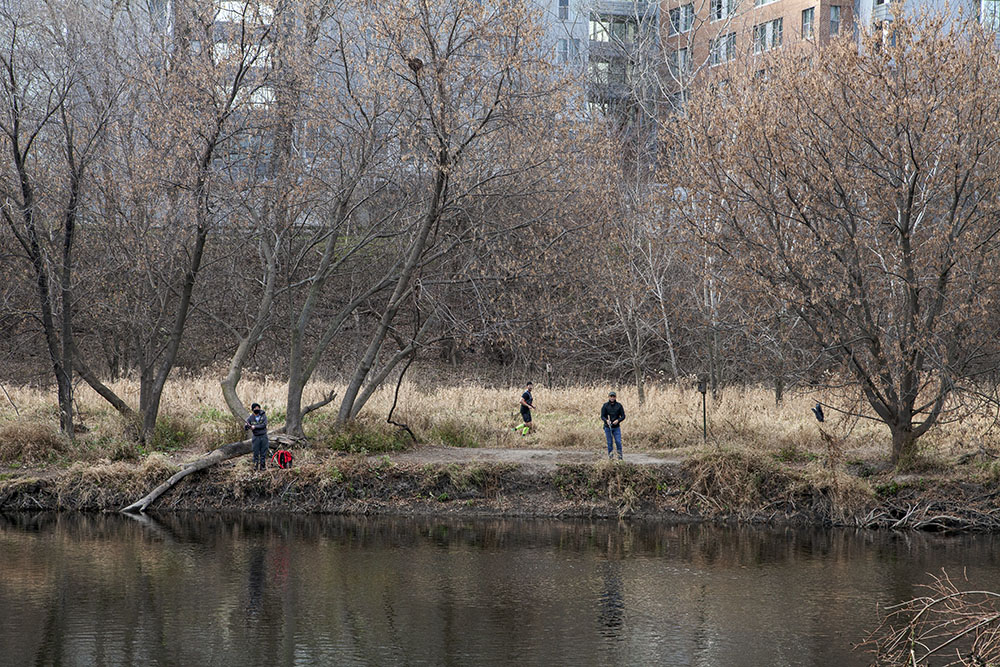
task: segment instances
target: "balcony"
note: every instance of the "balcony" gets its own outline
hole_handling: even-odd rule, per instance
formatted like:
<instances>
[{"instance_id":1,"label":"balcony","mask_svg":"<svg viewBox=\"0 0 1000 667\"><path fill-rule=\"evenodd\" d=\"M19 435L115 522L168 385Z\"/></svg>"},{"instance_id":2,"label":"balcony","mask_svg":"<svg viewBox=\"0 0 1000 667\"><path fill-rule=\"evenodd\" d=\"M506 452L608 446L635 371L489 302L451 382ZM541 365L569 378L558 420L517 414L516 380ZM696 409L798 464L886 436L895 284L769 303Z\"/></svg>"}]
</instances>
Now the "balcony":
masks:
<instances>
[{"instance_id":1,"label":"balcony","mask_svg":"<svg viewBox=\"0 0 1000 667\"><path fill-rule=\"evenodd\" d=\"M657 15L658 8L658 4L654 3L602 0L598 0L591 8L591 11L599 14L610 15L634 17L646 20L650 20Z\"/></svg>"}]
</instances>

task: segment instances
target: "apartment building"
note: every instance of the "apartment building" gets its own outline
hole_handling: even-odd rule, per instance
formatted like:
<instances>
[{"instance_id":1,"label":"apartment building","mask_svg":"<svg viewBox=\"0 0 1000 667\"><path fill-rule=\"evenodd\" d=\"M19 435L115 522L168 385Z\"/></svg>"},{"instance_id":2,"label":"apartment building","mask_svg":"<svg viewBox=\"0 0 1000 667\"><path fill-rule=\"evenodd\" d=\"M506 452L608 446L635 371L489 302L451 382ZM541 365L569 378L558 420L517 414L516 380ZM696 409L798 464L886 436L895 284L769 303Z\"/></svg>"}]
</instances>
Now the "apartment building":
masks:
<instances>
[{"instance_id":1,"label":"apartment building","mask_svg":"<svg viewBox=\"0 0 1000 667\"><path fill-rule=\"evenodd\" d=\"M975 18L986 27L996 30L1000 29L1000 0L906 0L903 4L905 13L913 13L924 10L935 12L946 12L953 17ZM891 0L856 0L856 17L859 26L871 27L883 22L892 20L893 4L900 4Z\"/></svg>"},{"instance_id":2,"label":"apartment building","mask_svg":"<svg viewBox=\"0 0 1000 667\"><path fill-rule=\"evenodd\" d=\"M661 52L659 3L640 0L533 0L542 12L547 41L555 63L565 66L581 81L578 93L573 103L574 112L585 118L608 120L616 127L625 157L651 163L656 151L656 126L654 121L660 96L658 73L663 61Z\"/></svg>"},{"instance_id":3,"label":"apartment building","mask_svg":"<svg viewBox=\"0 0 1000 667\"><path fill-rule=\"evenodd\" d=\"M903 0L664 0L661 26L667 63L666 74L671 79L675 106L683 104L689 82L711 73L713 68L742 57L751 58L800 43L822 44L839 35L848 34L856 38L859 27L870 28L892 20L894 4ZM950 13L954 17L974 17L987 27L1000 31L1000 0L905 0L905 12L929 11Z\"/></svg>"},{"instance_id":4,"label":"apartment building","mask_svg":"<svg viewBox=\"0 0 1000 667\"><path fill-rule=\"evenodd\" d=\"M587 47L589 14L581 0L535 0L535 4L541 11L546 31L546 40L552 51L552 57L557 64L568 66L577 66L585 61Z\"/></svg>"},{"instance_id":5,"label":"apartment building","mask_svg":"<svg viewBox=\"0 0 1000 667\"><path fill-rule=\"evenodd\" d=\"M675 107L683 103L688 84L695 78L710 75L712 69L740 58L757 56L798 43L821 44L845 32L853 32L855 9L852 0L664 0L662 28L668 75L672 82Z\"/></svg>"}]
</instances>

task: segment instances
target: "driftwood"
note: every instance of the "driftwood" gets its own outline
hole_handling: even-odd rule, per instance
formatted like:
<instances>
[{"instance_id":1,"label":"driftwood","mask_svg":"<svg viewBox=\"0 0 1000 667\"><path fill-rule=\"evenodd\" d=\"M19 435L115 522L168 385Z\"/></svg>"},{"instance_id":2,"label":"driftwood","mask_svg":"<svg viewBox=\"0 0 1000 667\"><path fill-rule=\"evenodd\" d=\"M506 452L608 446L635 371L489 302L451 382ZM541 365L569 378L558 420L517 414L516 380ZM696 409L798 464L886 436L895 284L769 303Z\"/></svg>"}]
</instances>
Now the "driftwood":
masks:
<instances>
[{"instance_id":1,"label":"driftwood","mask_svg":"<svg viewBox=\"0 0 1000 667\"><path fill-rule=\"evenodd\" d=\"M180 470L141 499L120 510L124 513L142 513L161 496L188 475L216 464L252 452L252 441L248 439L241 441L235 442L224 445L214 450L206 456L185 465ZM296 442L298 439L279 433L268 434L270 442L287 446Z\"/></svg>"}]
</instances>

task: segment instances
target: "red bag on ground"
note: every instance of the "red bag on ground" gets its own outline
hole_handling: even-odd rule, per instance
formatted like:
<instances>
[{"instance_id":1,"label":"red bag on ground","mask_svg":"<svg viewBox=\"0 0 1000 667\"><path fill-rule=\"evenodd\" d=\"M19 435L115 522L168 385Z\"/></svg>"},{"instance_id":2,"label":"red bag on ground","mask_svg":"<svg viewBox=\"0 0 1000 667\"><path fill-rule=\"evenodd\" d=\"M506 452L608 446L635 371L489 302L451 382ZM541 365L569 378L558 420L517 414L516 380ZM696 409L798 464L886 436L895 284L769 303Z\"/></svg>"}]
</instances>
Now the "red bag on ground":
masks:
<instances>
[{"instance_id":1,"label":"red bag on ground","mask_svg":"<svg viewBox=\"0 0 1000 667\"><path fill-rule=\"evenodd\" d=\"M287 450L276 450L271 458L272 463L283 469L291 468L294 457L291 452Z\"/></svg>"}]
</instances>

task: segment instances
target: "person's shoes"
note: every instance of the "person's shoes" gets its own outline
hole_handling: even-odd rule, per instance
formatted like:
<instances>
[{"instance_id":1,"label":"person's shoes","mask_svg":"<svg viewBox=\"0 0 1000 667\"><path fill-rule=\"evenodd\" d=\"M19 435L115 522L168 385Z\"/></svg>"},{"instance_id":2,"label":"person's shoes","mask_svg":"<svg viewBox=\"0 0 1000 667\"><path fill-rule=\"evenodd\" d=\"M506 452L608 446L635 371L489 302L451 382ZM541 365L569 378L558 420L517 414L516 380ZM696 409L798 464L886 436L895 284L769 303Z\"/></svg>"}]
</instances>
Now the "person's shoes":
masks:
<instances>
[{"instance_id":1,"label":"person's shoes","mask_svg":"<svg viewBox=\"0 0 1000 667\"><path fill-rule=\"evenodd\" d=\"M617 457L619 461L620 460L624 460L623 459L622 453L618 453Z\"/></svg>"},{"instance_id":2,"label":"person's shoes","mask_svg":"<svg viewBox=\"0 0 1000 667\"><path fill-rule=\"evenodd\" d=\"M611 460L614 458L613 453L609 453L608 455L608 459Z\"/></svg>"}]
</instances>

